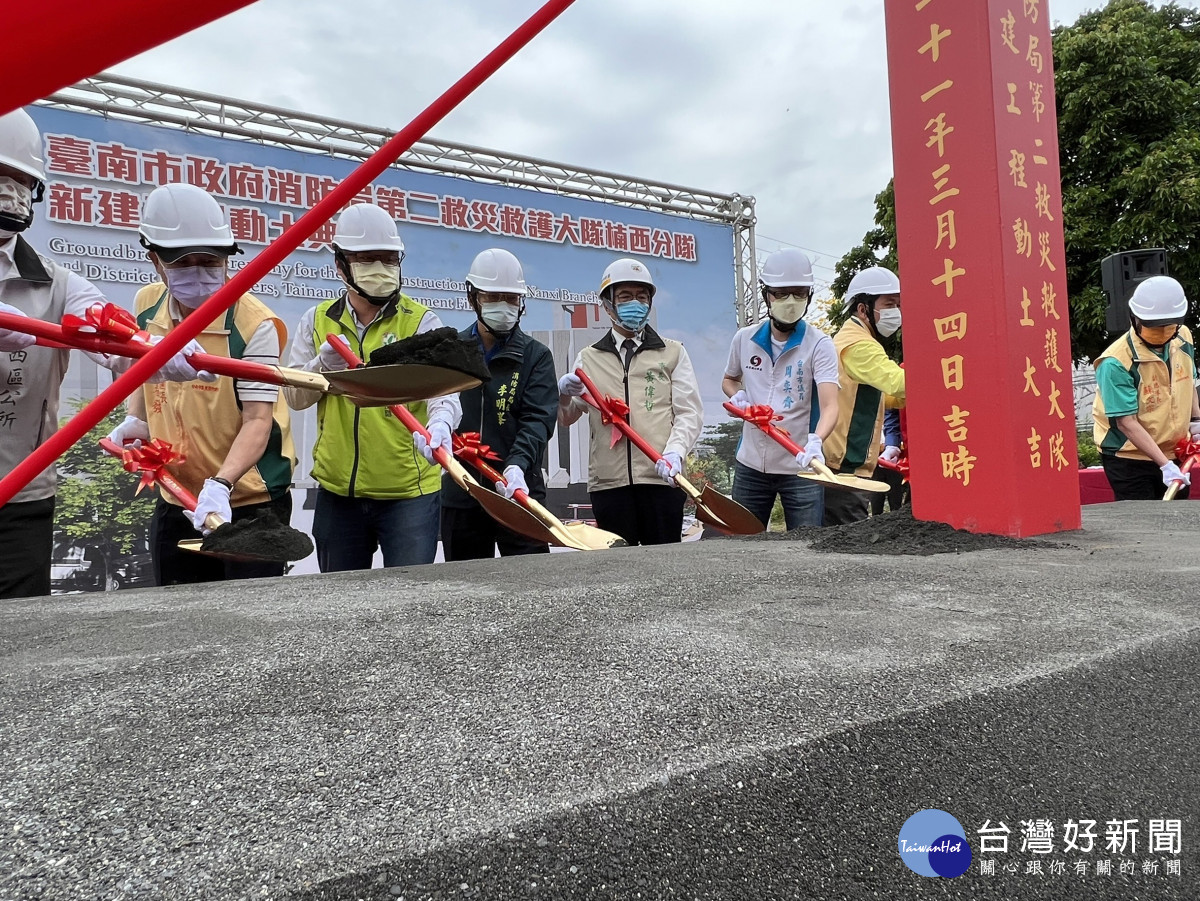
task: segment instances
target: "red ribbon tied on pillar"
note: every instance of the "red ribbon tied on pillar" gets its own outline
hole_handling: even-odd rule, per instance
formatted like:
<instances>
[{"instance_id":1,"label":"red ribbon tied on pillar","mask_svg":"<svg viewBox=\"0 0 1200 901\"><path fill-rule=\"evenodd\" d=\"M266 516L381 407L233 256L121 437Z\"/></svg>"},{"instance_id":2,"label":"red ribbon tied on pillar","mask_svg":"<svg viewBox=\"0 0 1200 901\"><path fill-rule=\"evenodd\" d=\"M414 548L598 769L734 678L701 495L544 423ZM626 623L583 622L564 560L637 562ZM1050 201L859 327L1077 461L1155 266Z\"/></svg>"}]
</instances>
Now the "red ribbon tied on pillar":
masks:
<instances>
[{"instance_id":1,"label":"red ribbon tied on pillar","mask_svg":"<svg viewBox=\"0 0 1200 901\"><path fill-rule=\"evenodd\" d=\"M477 432L468 432L464 433L453 433L453 454L468 460L484 460L501 461L500 457L487 445L481 443L481 434Z\"/></svg>"},{"instance_id":2,"label":"red ribbon tied on pillar","mask_svg":"<svg viewBox=\"0 0 1200 901\"><path fill-rule=\"evenodd\" d=\"M172 463L183 462L185 457L174 450L171 444L161 439L154 439L138 447L127 447L123 449L121 459L123 467L127 472L134 473L141 472L142 476L137 489L137 494L144 488L153 486L162 470Z\"/></svg>"},{"instance_id":3,"label":"red ribbon tied on pillar","mask_svg":"<svg viewBox=\"0 0 1200 901\"><path fill-rule=\"evenodd\" d=\"M136 338L143 342L148 341L148 333L140 329L134 316L125 309L110 303L97 303L89 306L83 318L69 313L64 315L61 322L64 332L71 335L95 336L120 341L128 341Z\"/></svg>"}]
</instances>

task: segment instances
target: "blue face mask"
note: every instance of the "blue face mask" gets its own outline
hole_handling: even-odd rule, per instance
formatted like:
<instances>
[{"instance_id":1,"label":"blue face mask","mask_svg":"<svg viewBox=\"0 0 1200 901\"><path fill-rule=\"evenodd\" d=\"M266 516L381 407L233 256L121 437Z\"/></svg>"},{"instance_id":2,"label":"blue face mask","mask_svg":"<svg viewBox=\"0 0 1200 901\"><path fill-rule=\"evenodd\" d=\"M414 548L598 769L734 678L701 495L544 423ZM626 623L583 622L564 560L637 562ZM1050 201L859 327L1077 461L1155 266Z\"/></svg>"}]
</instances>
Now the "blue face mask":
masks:
<instances>
[{"instance_id":1,"label":"blue face mask","mask_svg":"<svg viewBox=\"0 0 1200 901\"><path fill-rule=\"evenodd\" d=\"M647 322L651 305L642 301L629 301L616 305L617 318L621 325L632 331L639 331Z\"/></svg>"}]
</instances>

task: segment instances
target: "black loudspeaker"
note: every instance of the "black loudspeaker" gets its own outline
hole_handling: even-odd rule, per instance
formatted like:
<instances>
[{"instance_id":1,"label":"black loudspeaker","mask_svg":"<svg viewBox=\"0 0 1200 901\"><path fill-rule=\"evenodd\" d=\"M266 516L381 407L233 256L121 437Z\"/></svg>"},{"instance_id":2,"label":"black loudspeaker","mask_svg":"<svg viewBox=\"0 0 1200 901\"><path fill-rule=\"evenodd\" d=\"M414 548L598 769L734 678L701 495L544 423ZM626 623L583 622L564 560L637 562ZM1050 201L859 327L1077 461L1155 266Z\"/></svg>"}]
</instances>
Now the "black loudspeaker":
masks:
<instances>
[{"instance_id":1,"label":"black loudspeaker","mask_svg":"<svg viewBox=\"0 0 1200 901\"><path fill-rule=\"evenodd\" d=\"M1130 326L1128 300L1139 282L1149 277L1159 275L1169 275L1165 249L1156 248L1115 253L1105 258L1101 261L1103 289L1107 295L1106 326L1109 334L1125 332Z\"/></svg>"}]
</instances>

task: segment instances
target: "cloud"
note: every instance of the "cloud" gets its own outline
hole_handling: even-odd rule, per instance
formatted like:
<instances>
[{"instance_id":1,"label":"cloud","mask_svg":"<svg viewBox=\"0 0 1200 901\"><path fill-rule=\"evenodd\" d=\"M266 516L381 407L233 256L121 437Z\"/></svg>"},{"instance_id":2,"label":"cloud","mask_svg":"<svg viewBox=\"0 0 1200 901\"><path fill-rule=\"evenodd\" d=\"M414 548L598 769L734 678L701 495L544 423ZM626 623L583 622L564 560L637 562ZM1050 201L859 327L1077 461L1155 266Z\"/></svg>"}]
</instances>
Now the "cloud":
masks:
<instances>
[{"instance_id":1,"label":"cloud","mask_svg":"<svg viewBox=\"0 0 1200 901\"><path fill-rule=\"evenodd\" d=\"M574 5L432 132L436 138L715 191L755 195L762 246L770 247L772 238L823 252L817 262L827 268L872 226L873 199L892 175L882 2L828 2L809 0L608 0ZM533 0L425 0L261 0L244 10L116 67L120 73L200 91L393 129L403 126L541 5ZM1053 20L1071 23L1097 0L1054 0Z\"/></svg>"}]
</instances>

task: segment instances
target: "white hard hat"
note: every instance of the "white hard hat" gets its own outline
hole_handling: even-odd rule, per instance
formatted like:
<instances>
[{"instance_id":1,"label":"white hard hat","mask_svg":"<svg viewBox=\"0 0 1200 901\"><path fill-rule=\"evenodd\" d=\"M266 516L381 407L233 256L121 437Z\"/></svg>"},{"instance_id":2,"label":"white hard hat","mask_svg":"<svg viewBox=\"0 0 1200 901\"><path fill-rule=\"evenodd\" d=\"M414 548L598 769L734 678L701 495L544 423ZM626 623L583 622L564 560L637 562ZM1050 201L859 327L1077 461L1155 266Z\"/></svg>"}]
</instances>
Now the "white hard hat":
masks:
<instances>
[{"instance_id":1,"label":"white hard hat","mask_svg":"<svg viewBox=\"0 0 1200 901\"><path fill-rule=\"evenodd\" d=\"M206 191L194 185L183 183L170 183L154 189L143 202L139 230L143 245L156 253L163 262L170 263L190 253L202 253L217 256L226 256L239 251L224 213L216 200Z\"/></svg>"},{"instance_id":2,"label":"white hard hat","mask_svg":"<svg viewBox=\"0 0 1200 901\"><path fill-rule=\"evenodd\" d=\"M482 251L474 259L465 280L469 284L482 291L494 293L514 293L524 295L528 292L521 264L515 255L506 250L497 248Z\"/></svg>"},{"instance_id":3,"label":"white hard hat","mask_svg":"<svg viewBox=\"0 0 1200 901\"><path fill-rule=\"evenodd\" d=\"M845 292L845 298L850 299L860 294L881 295L899 294L901 290L899 278L889 269L879 266L873 266L865 269L857 273L851 280Z\"/></svg>"},{"instance_id":4,"label":"white hard hat","mask_svg":"<svg viewBox=\"0 0 1200 901\"><path fill-rule=\"evenodd\" d=\"M608 299L605 291L613 285L630 282L646 285L649 289L651 298L655 295L656 288L648 270L641 262L628 258L622 258L612 263L605 269L600 282L599 293L603 299Z\"/></svg>"},{"instance_id":5,"label":"white hard hat","mask_svg":"<svg viewBox=\"0 0 1200 901\"><path fill-rule=\"evenodd\" d=\"M798 286L813 286L814 280L811 261L807 255L795 248L785 248L770 254L765 260L760 273L760 281L762 285L775 288Z\"/></svg>"},{"instance_id":6,"label":"white hard hat","mask_svg":"<svg viewBox=\"0 0 1200 901\"><path fill-rule=\"evenodd\" d=\"M399 252L403 256L405 248L392 217L380 207L368 202L349 206L338 218L332 243L338 249L351 252L374 251L378 250Z\"/></svg>"},{"instance_id":7,"label":"white hard hat","mask_svg":"<svg viewBox=\"0 0 1200 901\"><path fill-rule=\"evenodd\" d=\"M1128 303L1130 312L1141 321L1151 323L1174 324L1182 323L1187 315L1188 302L1182 285L1175 279L1168 276L1152 276L1138 283Z\"/></svg>"},{"instance_id":8,"label":"white hard hat","mask_svg":"<svg viewBox=\"0 0 1200 901\"><path fill-rule=\"evenodd\" d=\"M0 116L0 164L9 166L31 176L43 184L46 180L40 133L32 118L21 108Z\"/></svg>"}]
</instances>

